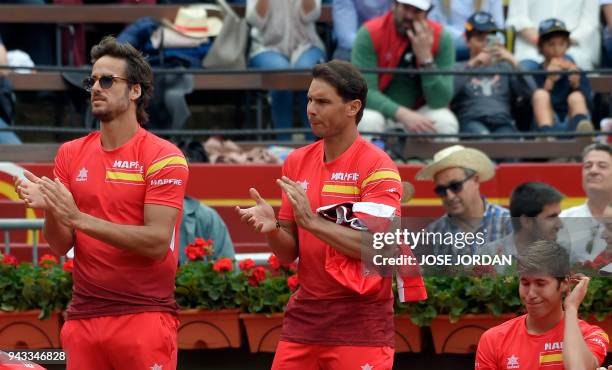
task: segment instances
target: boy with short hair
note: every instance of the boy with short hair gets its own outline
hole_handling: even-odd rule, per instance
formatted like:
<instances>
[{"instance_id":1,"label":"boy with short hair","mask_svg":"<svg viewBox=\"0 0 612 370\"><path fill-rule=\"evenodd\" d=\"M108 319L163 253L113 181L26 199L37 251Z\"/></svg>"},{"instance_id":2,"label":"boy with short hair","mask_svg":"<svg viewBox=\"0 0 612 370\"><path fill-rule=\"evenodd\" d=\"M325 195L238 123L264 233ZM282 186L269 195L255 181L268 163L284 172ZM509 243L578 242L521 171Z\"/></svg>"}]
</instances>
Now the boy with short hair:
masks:
<instances>
[{"instance_id":1,"label":"boy with short hair","mask_svg":"<svg viewBox=\"0 0 612 370\"><path fill-rule=\"evenodd\" d=\"M592 92L588 81L585 75L581 73L575 73L570 75L550 74L534 76L539 89L535 91L532 97L535 122L537 126L537 130L541 132L572 132L576 131L585 132L593 130L593 125L590 120L589 113ZM570 45L570 33L563 21L552 18L540 22L539 30L538 48L545 60L539 65L539 69L551 72L556 71L571 71L580 72L571 56L566 53Z\"/></svg>"},{"instance_id":2,"label":"boy with short hair","mask_svg":"<svg viewBox=\"0 0 612 370\"><path fill-rule=\"evenodd\" d=\"M608 335L600 328L578 319L578 309L587 292L589 278L584 276L569 277L569 256L563 248L553 241L541 240L530 244L518 257L519 286L519 294L527 313L488 330L481 337L478 346L475 365L475 370L502 369L534 369L545 368L549 370L576 369L597 369L605 359L609 342ZM574 289L570 289L570 283L577 283Z\"/></svg>"}]
</instances>

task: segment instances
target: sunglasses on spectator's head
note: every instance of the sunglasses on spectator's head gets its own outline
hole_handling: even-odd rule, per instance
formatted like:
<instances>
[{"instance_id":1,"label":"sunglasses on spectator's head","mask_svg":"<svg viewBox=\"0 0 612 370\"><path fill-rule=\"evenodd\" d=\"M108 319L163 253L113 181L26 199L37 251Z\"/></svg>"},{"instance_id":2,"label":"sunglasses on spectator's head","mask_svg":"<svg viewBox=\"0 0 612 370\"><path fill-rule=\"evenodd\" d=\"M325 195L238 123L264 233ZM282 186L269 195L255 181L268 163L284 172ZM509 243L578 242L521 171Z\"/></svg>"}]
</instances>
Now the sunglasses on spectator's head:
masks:
<instances>
[{"instance_id":1,"label":"sunglasses on spectator's head","mask_svg":"<svg viewBox=\"0 0 612 370\"><path fill-rule=\"evenodd\" d=\"M451 182L448 186L439 185L434 188L434 192L440 197L445 197L447 193L447 190L449 190L455 194L457 194L461 192L463 188L464 183L470 179L476 174L472 173L461 181L455 181Z\"/></svg>"},{"instance_id":2,"label":"sunglasses on spectator's head","mask_svg":"<svg viewBox=\"0 0 612 370\"><path fill-rule=\"evenodd\" d=\"M109 75L103 75L100 77L90 76L85 78L83 81L83 87L87 92L91 92L92 89L96 82L99 81L100 87L104 89L108 89L111 88L115 80L120 80L129 81L128 79L121 77Z\"/></svg>"}]
</instances>

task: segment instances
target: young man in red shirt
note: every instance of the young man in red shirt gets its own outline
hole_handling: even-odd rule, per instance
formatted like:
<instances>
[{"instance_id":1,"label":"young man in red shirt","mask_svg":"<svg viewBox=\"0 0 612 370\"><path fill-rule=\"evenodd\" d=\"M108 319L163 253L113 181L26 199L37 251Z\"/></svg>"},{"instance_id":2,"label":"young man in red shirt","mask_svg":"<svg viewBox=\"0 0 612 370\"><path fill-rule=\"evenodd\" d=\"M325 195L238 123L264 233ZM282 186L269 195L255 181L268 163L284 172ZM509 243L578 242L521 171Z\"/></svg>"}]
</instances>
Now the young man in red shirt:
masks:
<instances>
[{"instance_id":1,"label":"young man in red shirt","mask_svg":"<svg viewBox=\"0 0 612 370\"><path fill-rule=\"evenodd\" d=\"M62 344L67 354L68 370L92 369L101 370L139 369L176 370L177 354L176 334L178 323L176 316L177 307L174 297L174 282L177 265L180 216L188 173L187 163L180 150L170 143L146 131L141 125L147 121L146 107L152 92L152 70L140 52L127 44L120 44L110 36L92 48L91 55L93 64L92 75L84 81L86 89L91 92L92 113L101 121L100 130L61 145L55 160L54 180L25 172L26 180L16 180L16 189L28 205L45 211L45 236L55 254L63 255L74 246L75 259L73 296L61 334Z\"/></svg>"},{"instance_id":2,"label":"young man in red shirt","mask_svg":"<svg viewBox=\"0 0 612 370\"><path fill-rule=\"evenodd\" d=\"M298 273L301 287L292 297L286 309L281 338L272 368L309 370L322 369L392 369L394 353L393 298L390 278L364 277L361 270L363 235L360 231L327 220L316 213L316 208L353 201L353 211L357 218L388 219L399 216L402 187L397 167L385 153L362 138L358 133L357 125L363 113L367 92L367 84L357 69L347 62L333 61L315 66L308 94L308 116L314 135L322 139L312 144L295 150L284 162L282 178L276 181L283 191L281 208L277 222L273 208L253 189L249 190L257 205L244 210L236 207L243 221L249 224L257 231L265 234L270 247L283 263L290 263L299 257ZM406 290L409 299L425 299L424 287Z\"/></svg>"},{"instance_id":3,"label":"young man in red shirt","mask_svg":"<svg viewBox=\"0 0 612 370\"><path fill-rule=\"evenodd\" d=\"M578 309L587 292L589 278L584 276L569 277L569 256L563 248L553 241L540 240L533 243L518 256L518 270L520 279L519 294L527 313L488 330L482 335L477 349L475 370L538 369L560 370L565 369L596 369L603 363L609 344L609 337L601 328L589 324L578 318ZM576 283L574 289L570 288L570 283Z\"/></svg>"}]
</instances>

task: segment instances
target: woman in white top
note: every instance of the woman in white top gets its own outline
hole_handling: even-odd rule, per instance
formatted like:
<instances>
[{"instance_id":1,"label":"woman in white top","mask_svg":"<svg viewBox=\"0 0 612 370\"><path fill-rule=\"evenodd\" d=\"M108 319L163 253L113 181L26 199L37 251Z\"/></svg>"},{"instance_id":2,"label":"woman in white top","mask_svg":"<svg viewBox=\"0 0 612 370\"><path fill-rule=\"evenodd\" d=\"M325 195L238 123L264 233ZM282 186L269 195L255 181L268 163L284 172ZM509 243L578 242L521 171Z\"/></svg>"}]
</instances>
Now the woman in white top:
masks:
<instances>
[{"instance_id":1,"label":"woman in white top","mask_svg":"<svg viewBox=\"0 0 612 370\"><path fill-rule=\"evenodd\" d=\"M246 20L253 27L251 33L252 41L248 66L265 69L287 69L291 68L306 69L312 68L315 64L325 61L325 51L323 43L316 33L315 24L320 15L321 9L321 0L247 0ZM290 91L270 91L272 118L275 128L289 128L293 126L292 118L294 94ZM300 115L304 126L308 125L306 113L306 92L300 92L295 95L299 102ZM282 134L276 137L281 140L290 140L292 135Z\"/></svg>"}]
</instances>

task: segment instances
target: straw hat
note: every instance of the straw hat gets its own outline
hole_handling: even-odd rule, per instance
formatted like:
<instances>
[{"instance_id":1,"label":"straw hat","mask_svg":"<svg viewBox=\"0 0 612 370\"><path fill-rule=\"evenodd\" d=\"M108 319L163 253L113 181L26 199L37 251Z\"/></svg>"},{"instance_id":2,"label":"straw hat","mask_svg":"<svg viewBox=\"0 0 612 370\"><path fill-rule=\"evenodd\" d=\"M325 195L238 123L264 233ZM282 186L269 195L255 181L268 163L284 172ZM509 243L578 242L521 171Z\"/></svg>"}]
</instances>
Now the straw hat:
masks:
<instances>
[{"instance_id":1,"label":"straw hat","mask_svg":"<svg viewBox=\"0 0 612 370\"><path fill-rule=\"evenodd\" d=\"M217 36L220 32L223 22L219 17L209 17L205 6L201 5L180 6L175 18L174 23L172 23L166 19L161 20L165 25L186 36L198 38L203 37L212 37Z\"/></svg>"},{"instance_id":2,"label":"straw hat","mask_svg":"<svg viewBox=\"0 0 612 370\"><path fill-rule=\"evenodd\" d=\"M487 155L479 150L458 145L455 145L441 150L434 155L433 162L420 170L416 176L416 180L428 180L433 181L434 176L441 171L450 168L466 168L475 171L478 175L481 182L487 181L493 177L495 173L494 165Z\"/></svg>"}]
</instances>

